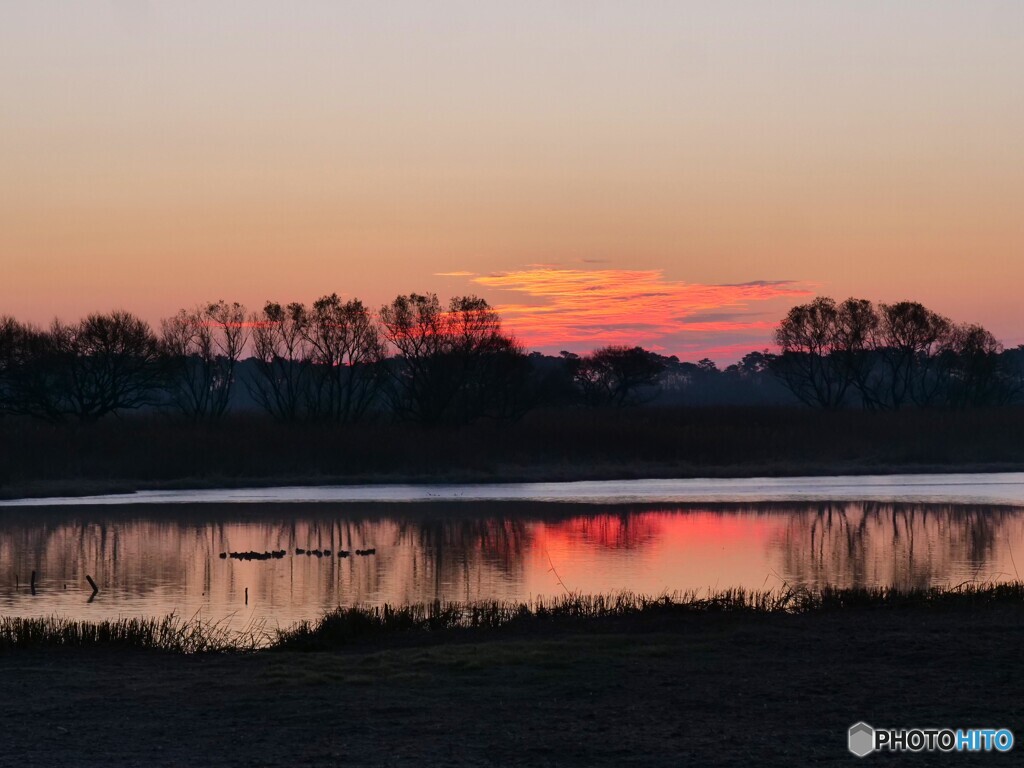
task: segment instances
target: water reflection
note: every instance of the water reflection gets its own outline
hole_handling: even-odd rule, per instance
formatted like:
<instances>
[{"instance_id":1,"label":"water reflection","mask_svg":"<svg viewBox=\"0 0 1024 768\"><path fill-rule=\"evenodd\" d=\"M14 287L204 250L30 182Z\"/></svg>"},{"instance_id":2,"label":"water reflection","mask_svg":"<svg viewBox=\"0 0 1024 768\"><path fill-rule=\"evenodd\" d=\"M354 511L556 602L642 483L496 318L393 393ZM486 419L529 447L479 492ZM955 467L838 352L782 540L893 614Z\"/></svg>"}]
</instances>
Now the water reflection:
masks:
<instances>
[{"instance_id":1,"label":"water reflection","mask_svg":"<svg viewBox=\"0 0 1024 768\"><path fill-rule=\"evenodd\" d=\"M1009 507L858 503L722 505L639 507L490 502L443 505L380 505L363 507L314 505L159 507L5 511L0 518L0 613L23 615L61 614L92 619L124 615L177 613L229 620L235 625L262 618L283 626L339 605L419 602L434 599L522 599L569 590L607 592L627 589L646 593L739 586L756 589L782 585L928 585L1017 578L1014 551L1024 556L1024 510ZM259 561L221 560L221 552L286 550L284 559ZM373 556L338 558L337 551L376 548ZM295 556L295 548L331 550L331 557ZM86 573L98 582L101 592L90 605ZM30 595L29 580L36 571L37 595Z\"/></svg>"},{"instance_id":2,"label":"water reflection","mask_svg":"<svg viewBox=\"0 0 1024 768\"><path fill-rule=\"evenodd\" d=\"M894 584L911 587L925 587L954 580L1008 580L1018 578L1012 558L1014 546L1020 542L1020 511L1003 508L866 504L821 504L808 518L791 517L776 543L782 555L781 566L795 583L819 584L835 580L835 574L842 574L842 582L855 585Z\"/></svg>"}]
</instances>

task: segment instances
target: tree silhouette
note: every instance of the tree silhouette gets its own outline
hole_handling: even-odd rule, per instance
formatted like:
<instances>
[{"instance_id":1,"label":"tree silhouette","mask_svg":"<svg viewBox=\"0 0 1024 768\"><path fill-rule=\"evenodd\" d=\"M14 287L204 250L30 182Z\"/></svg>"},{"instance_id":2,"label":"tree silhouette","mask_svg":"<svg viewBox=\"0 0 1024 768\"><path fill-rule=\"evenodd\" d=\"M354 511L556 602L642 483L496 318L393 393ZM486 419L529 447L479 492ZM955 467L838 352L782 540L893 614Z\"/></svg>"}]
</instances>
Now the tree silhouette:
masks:
<instances>
[{"instance_id":1,"label":"tree silhouette","mask_svg":"<svg viewBox=\"0 0 1024 768\"><path fill-rule=\"evenodd\" d=\"M574 380L580 389L584 403L592 407L609 405L615 407L634 405L656 397L659 377L665 367L660 357L639 347L607 346L574 361Z\"/></svg>"},{"instance_id":2,"label":"tree silhouette","mask_svg":"<svg viewBox=\"0 0 1024 768\"><path fill-rule=\"evenodd\" d=\"M60 418L70 416L82 421L94 421L105 414L158 404L164 379L159 342L147 323L128 312L119 310L106 314L91 314L76 324L68 325L55 321L48 334L49 340L42 342L41 363L50 370L51 380L46 392L37 392L37 404L46 416Z\"/></svg>"},{"instance_id":3,"label":"tree silhouette","mask_svg":"<svg viewBox=\"0 0 1024 768\"><path fill-rule=\"evenodd\" d=\"M253 350L256 372L246 383L250 395L260 407L276 418L289 421L297 420L307 415L311 394L311 369L309 344L302 332L304 309L303 304L291 303L285 307L275 302L267 302L262 312L251 315Z\"/></svg>"},{"instance_id":4,"label":"tree silhouette","mask_svg":"<svg viewBox=\"0 0 1024 768\"><path fill-rule=\"evenodd\" d=\"M860 394L863 407L895 410L911 405L919 407L937 406L962 407L987 405L1010 402L1024 389L1020 376L991 333L979 325L958 325L919 303L907 301L875 306L863 299L849 299L837 307L831 298L819 297L809 304L792 307L775 334L782 353L772 363L773 369L803 403L834 409L844 404L851 386Z\"/></svg>"},{"instance_id":5,"label":"tree silhouette","mask_svg":"<svg viewBox=\"0 0 1024 768\"><path fill-rule=\"evenodd\" d=\"M976 324L954 325L940 357L940 364L944 369L946 385L946 401L950 406L960 408L986 406L1006 401L1015 388L1012 382L1006 380L1005 371L1001 370L999 357L1003 350L1001 345L989 331Z\"/></svg>"},{"instance_id":6,"label":"tree silhouette","mask_svg":"<svg viewBox=\"0 0 1024 768\"><path fill-rule=\"evenodd\" d=\"M23 414L28 412L26 408L27 380L28 371L27 366L31 347L30 336L38 332L9 316L0 316L0 416L7 414Z\"/></svg>"},{"instance_id":7,"label":"tree silhouette","mask_svg":"<svg viewBox=\"0 0 1024 768\"><path fill-rule=\"evenodd\" d=\"M775 370L797 398L806 404L834 410L842 405L853 379L845 345L852 333L843 327L846 321L832 298L818 296L811 303L792 307L775 332L775 339L782 352L775 362Z\"/></svg>"},{"instance_id":8,"label":"tree silhouette","mask_svg":"<svg viewBox=\"0 0 1024 768\"><path fill-rule=\"evenodd\" d=\"M309 310L299 304L294 310L296 327L305 341L312 368L310 411L312 416L339 422L351 422L363 418L376 399L382 375L380 364L386 354L379 330L366 307L358 299L342 303L336 293L316 300Z\"/></svg>"},{"instance_id":9,"label":"tree silhouette","mask_svg":"<svg viewBox=\"0 0 1024 768\"><path fill-rule=\"evenodd\" d=\"M451 420L465 423L488 414L494 404L489 396L500 372L508 368L511 361L524 355L514 339L502 333L500 318L484 299L474 296L454 297L444 310L435 294L412 294L398 296L392 303L381 308L380 315L383 335L397 353L387 366L390 383L388 394L392 409L400 417L427 423Z\"/></svg>"},{"instance_id":10,"label":"tree silhouette","mask_svg":"<svg viewBox=\"0 0 1024 768\"><path fill-rule=\"evenodd\" d=\"M188 310L182 309L173 317L162 321L161 345L169 365L169 391L171 403L184 414L195 420L215 420L221 418L228 408L235 379L235 370L245 347L249 334L245 307L237 303L229 304L221 300Z\"/></svg>"},{"instance_id":11,"label":"tree silhouette","mask_svg":"<svg viewBox=\"0 0 1024 768\"><path fill-rule=\"evenodd\" d=\"M504 331L498 312L479 296L455 296L444 306L434 294L400 294L376 316L358 299L343 301L333 292L309 304L268 302L261 312L248 314L242 305L218 300L163 320L159 341L143 321L124 311L92 315L72 324L56 320L45 331L0 315L0 416L93 421L107 414L147 407L171 407L192 420L218 420L235 404L251 407L233 394L236 380L243 380L253 404L278 419L348 423L362 419L465 424L484 418L513 420L538 407L623 406L650 402L697 405L736 404L789 405L791 396L808 405L831 408L853 405L882 410L916 407L974 408L1018 402L1024 394L1024 347L1005 351L989 330L975 324L957 324L915 301L877 304L853 297L839 304L827 296L791 308L774 334L781 353L753 352L721 371L711 359L688 362L631 346L606 346L587 355L525 353L516 339Z\"/></svg>"},{"instance_id":12,"label":"tree silhouette","mask_svg":"<svg viewBox=\"0 0 1024 768\"><path fill-rule=\"evenodd\" d=\"M883 406L898 409L909 403L923 406L936 404L942 392L944 380L939 369L939 353L950 344L953 324L946 318L916 302L904 301L893 304L880 304L878 330L875 346L879 354L881 373L874 387L876 401Z\"/></svg>"}]
</instances>

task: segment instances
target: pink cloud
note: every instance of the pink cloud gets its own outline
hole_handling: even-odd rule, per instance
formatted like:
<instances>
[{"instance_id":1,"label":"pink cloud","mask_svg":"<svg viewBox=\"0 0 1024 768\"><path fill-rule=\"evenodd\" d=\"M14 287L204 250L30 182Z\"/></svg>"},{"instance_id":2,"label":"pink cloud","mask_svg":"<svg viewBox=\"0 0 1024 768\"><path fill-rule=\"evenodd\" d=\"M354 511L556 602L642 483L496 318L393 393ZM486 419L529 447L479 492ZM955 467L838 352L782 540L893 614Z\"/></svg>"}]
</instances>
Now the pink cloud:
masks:
<instances>
[{"instance_id":1,"label":"pink cloud","mask_svg":"<svg viewBox=\"0 0 1024 768\"><path fill-rule=\"evenodd\" d=\"M810 292L805 284L794 281L759 281L727 285L713 285L666 280L661 270L559 269L544 267L473 277L473 283L493 290L518 294L522 300L496 304L507 326L530 348L587 349L608 344L656 346L672 351L731 350L746 343L746 350L763 348L776 321L750 309L755 303L777 304L782 300L807 296Z\"/></svg>"}]
</instances>

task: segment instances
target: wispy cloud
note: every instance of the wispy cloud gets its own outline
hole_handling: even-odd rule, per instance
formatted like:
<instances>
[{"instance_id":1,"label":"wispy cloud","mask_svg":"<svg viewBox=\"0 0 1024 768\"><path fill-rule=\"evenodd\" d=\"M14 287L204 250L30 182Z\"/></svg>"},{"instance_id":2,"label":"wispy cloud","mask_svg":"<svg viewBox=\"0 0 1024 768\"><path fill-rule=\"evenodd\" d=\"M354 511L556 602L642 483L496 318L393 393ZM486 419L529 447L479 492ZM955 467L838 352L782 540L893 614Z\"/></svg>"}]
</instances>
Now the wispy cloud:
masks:
<instances>
[{"instance_id":1,"label":"wispy cloud","mask_svg":"<svg viewBox=\"0 0 1024 768\"><path fill-rule=\"evenodd\" d=\"M757 280L740 283L722 284L726 287L739 287L762 286L781 286L794 283L796 281L790 280Z\"/></svg>"},{"instance_id":2,"label":"wispy cloud","mask_svg":"<svg viewBox=\"0 0 1024 768\"><path fill-rule=\"evenodd\" d=\"M435 276L454 277L475 277L478 273L470 271L452 271L450 272L442 272L434 273Z\"/></svg>"},{"instance_id":3,"label":"wispy cloud","mask_svg":"<svg viewBox=\"0 0 1024 768\"><path fill-rule=\"evenodd\" d=\"M508 327L532 348L585 348L611 344L639 344L650 347L659 346L671 351L730 348L742 337L750 336L750 350L763 347L774 323L762 313L744 311L750 304L809 295L807 286L794 280L761 280L738 284L716 285L666 280L661 270L559 269L543 267L473 277L473 283L490 289L517 294L521 300L496 303Z\"/></svg>"}]
</instances>

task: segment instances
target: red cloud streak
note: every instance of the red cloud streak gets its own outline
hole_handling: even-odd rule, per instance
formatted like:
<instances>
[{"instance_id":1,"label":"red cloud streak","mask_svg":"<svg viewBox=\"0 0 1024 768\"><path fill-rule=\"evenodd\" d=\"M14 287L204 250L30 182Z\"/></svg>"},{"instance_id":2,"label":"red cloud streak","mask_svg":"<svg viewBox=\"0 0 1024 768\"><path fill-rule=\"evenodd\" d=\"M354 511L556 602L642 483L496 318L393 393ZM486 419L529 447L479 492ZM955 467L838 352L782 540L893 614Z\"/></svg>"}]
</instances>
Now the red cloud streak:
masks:
<instances>
[{"instance_id":1,"label":"red cloud streak","mask_svg":"<svg viewBox=\"0 0 1024 768\"><path fill-rule=\"evenodd\" d=\"M529 347L577 347L619 344L672 347L690 347L679 334L698 333L708 348L729 346L735 339L723 338L707 345L707 334L727 336L732 334L753 335L765 338L775 323L751 317L744 311L750 303L807 295L811 292L795 281L765 281L728 285L710 285L665 280L661 270L589 270L537 268L475 277L473 282L484 287L520 293L537 301L496 305L508 327Z\"/></svg>"}]
</instances>

